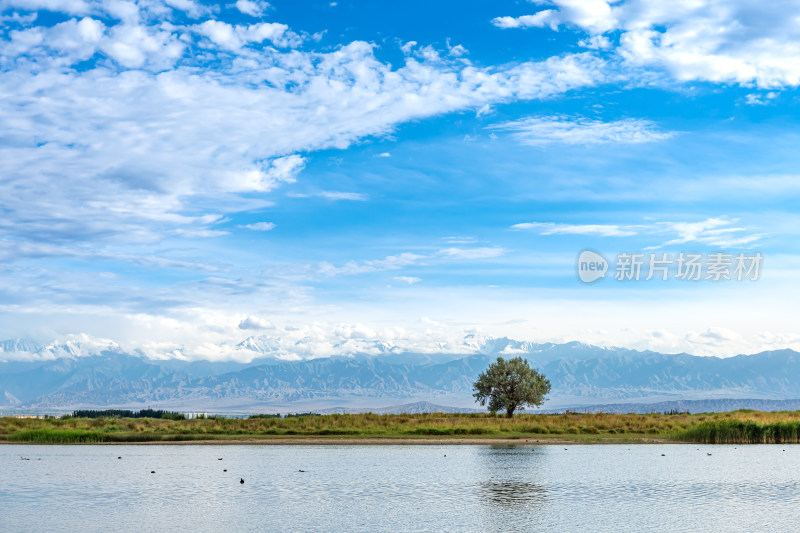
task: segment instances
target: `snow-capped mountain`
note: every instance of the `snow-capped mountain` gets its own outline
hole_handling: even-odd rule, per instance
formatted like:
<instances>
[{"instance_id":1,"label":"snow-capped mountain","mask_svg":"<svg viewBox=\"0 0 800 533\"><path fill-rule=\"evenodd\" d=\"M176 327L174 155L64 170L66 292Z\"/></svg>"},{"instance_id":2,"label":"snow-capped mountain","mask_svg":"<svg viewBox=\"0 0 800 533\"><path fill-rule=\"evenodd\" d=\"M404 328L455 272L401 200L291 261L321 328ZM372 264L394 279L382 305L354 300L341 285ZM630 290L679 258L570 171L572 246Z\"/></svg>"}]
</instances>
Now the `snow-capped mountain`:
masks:
<instances>
[{"instance_id":1,"label":"snow-capped mountain","mask_svg":"<svg viewBox=\"0 0 800 533\"><path fill-rule=\"evenodd\" d=\"M782 400L800 398L800 353L784 350L722 358L593 347L582 343L538 344L503 338L478 341L470 354L391 353L382 355L354 353L349 356L287 361L271 356L272 346L261 338L250 338L241 343L242 348L262 355L249 363L170 360L155 360L122 352L115 343L82 343L77 338L63 344L39 347L33 360L0 362L0 406L37 409L56 409L124 407L202 408L214 411L262 411L320 409L336 406L359 408L424 401L461 407L474 407L470 389L477 375L497 357L523 356L549 378L554 386L545 408L619 403L742 398ZM18 341L5 341L0 346L32 352L36 346Z\"/></svg>"}]
</instances>

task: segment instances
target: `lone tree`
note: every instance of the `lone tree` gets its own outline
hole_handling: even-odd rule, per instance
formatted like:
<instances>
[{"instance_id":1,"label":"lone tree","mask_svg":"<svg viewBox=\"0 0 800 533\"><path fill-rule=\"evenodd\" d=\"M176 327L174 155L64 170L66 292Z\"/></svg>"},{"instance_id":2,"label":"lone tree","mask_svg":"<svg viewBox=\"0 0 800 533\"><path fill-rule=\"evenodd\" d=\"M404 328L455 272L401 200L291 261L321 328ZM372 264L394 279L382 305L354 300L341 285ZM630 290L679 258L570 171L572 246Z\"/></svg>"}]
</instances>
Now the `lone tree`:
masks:
<instances>
[{"instance_id":1,"label":"lone tree","mask_svg":"<svg viewBox=\"0 0 800 533\"><path fill-rule=\"evenodd\" d=\"M526 405L539 406L544 402L544 397L551 389L550 381L537 371L531 368L526 360L518 357L506 361L502 357L498 357L497 361L493 363L483 372L479 376L473 387L475 399L483 406L488 402L488 407L492 414L505 408L508 418L512 417L516 409L523 410Z\"/></svg>"}]
</instances>

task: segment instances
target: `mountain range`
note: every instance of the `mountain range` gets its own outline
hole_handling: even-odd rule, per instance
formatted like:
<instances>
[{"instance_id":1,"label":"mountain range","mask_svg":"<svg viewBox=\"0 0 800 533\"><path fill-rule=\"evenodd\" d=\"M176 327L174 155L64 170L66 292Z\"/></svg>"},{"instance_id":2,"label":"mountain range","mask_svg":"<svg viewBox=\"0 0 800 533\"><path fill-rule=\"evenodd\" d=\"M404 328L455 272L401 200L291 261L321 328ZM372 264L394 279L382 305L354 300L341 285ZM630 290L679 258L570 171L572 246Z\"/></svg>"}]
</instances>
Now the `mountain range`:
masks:
<instances>
[{"instance_id":1,"label":"mountain range","mask_svg":"<svg viewBox=\"0 0 800 533\"><path fill-rule=\"evenodd\" d=\"M550 379L553 388L543 409L586 409L614 405L616 410L641 410L659 401L665 406L692 400L747 407L753 403L800 398L800 353L788 349L722 358L598 347L575 342L563 344L521 342L505 338L483 339L470 353L452 354L386 353L379 355L358 354L287 362L270 355L268 342L256 337L246 340L249 351L263 347L263 352L249 363L149 359L139 354L128 354L113 345L87 355L72 346L67 349L42 348L28 341L0 341L0 410L7 412L54 412L85 408L156 408L224 413L286 412L334 410L396 409L397 404L449 405L456 409L478 409L471 395L473 380L497 357L523 356Z\"/></svg>"}]
</instances>

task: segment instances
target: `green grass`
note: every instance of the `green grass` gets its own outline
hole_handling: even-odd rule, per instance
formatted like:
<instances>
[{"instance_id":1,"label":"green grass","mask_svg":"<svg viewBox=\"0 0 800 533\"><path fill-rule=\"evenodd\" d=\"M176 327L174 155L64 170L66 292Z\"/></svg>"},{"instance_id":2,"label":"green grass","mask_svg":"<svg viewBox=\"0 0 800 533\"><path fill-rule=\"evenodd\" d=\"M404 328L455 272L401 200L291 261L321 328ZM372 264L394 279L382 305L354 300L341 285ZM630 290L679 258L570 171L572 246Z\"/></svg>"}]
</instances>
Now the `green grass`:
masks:
<instances>
[{"instance_id":1,"label":"green grass","mask_svg":"<svg viewBox=\"0 0 800 533\"><path fill-rule=\"evenodd\" d=\"M675 437L679 440L715 444L755 444L800 443L800 421L759 424L753 421L731 420L724 420L720 421L706 422L677 433Z\"/></svg>"},{"instance_id":2,"label":"green grass","mask_svg":"<svg viewBox=\"0 0 800 533\"><path fill-rule=\"evenodd\" d=\"M146 442L170 441L272 439L299 437L313 437L322 439L351 438L477 438L506 439L567 440L577 442L645 442L657 439L709 443L779 443L800 442L800 412L762 412L745 410L727 413L683 414L598 414L519 415L510 419L486 414L453 414L383 415L370 414L338 415L306 415L283 418L271 417L254 417L247 419L228 419L219 417L189 420L177 420L138 418L100 418L30 419L0 418L0 440L37 443Z\"/></svg>"},{"instance_id":3,"label":"green grass","mask_svg":"<svg viewBox=\"0 0 800 533\"><path fill-rule=\"evenodd\" d=\"M40 429L31 429L16 432L8 436L8 440L23 442L46 443L97 443L106 441L105 435L98 431L72 430Z\"/></svg>"}]
</instances>

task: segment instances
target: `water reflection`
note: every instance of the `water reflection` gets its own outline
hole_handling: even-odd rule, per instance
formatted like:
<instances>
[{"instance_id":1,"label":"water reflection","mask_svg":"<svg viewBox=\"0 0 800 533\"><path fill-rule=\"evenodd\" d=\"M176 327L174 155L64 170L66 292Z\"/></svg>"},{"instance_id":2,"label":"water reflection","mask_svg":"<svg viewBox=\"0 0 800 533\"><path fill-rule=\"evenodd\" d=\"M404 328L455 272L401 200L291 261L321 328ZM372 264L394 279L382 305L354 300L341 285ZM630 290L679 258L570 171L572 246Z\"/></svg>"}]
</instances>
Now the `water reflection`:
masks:
<instances>
[{"instance_id":1,"label":"water reflection","mask_svg":"<svg viewBox=\"0 0 800 533\"><path fill-rule=\"evenodd\" d=\"M501 506L506 507L540 506L546 502L547 492L545 485L541 481L541 469L544 458L540 450L523 446L507 446L500 445L487 447L478 454L480 477L484 479L477 484L478 500L491 507Z\"/></svg>"},{"instance_id":2,"label":"water reflection","mask_svg":"<svg viewBox=\"0 0 800 533\"><path fill-rule=\"evenodd\" d=\"M519 505L529 505L531 504L540 505L546 502L546 490L544 486L536 483L521 481L487 481L479 484L479 494L483 502L492 505L514 506Z\"/></svg>"}]
</instances>

